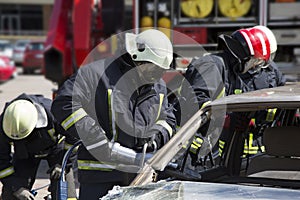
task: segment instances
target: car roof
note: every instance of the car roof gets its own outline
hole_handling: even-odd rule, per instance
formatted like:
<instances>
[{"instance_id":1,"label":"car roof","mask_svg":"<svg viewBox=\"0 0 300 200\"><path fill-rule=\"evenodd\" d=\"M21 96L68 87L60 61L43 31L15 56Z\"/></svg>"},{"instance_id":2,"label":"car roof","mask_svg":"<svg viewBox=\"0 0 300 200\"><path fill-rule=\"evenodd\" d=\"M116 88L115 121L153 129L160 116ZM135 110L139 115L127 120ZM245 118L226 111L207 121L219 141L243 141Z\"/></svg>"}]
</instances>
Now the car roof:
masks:
<instances>
[{"instance_id":1,"label":"car roof","mask_svg":"<svg viewBox=\"0 0 300 200\"><path fill-rule=\"evenodd\" d=\"M8 40L0 40L0 43L10 43L10 41Z\"/></svg>"},{"instance_id":2,"label":"car roof","mask_svg":"<svg viewBox=\"0 0 300 200\"><path fill-rule=\"evenodd\" d=\"M223 98L218 99L209 104L205 109L213 109L211 108L217 109L226 106L227 111L252 111L265 109L277 107L275 108L297 108L300 104L300 83L294 83L283 86L258 90L237 95L230 95Z\"/></svg>"}]
</instances>

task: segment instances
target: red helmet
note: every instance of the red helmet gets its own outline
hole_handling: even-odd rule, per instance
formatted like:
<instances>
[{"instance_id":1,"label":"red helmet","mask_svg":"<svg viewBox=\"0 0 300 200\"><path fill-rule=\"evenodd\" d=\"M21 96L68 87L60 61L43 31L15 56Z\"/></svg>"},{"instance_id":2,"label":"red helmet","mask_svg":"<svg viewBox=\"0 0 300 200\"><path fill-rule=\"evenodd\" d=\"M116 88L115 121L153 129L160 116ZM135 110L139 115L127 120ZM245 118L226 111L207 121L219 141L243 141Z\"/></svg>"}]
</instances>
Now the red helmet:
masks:
<instances>
[{"instance_id":1,"label":"red helmet","mask_svg":"<svg viewBox=\"0 0 300 200\"><path fill-rule=\"evenodd\" d=\"M274 35L270 29L264 26L256 26L252 28L242 29L235 31L232 35L232 37L240 42L244 48L245 51L248 56L252 56L257 59L261 59L267 62L271 59L271 54L275 54L275 53L277 49L277 44L276 39Z\"/></svg>"}]
</instances>

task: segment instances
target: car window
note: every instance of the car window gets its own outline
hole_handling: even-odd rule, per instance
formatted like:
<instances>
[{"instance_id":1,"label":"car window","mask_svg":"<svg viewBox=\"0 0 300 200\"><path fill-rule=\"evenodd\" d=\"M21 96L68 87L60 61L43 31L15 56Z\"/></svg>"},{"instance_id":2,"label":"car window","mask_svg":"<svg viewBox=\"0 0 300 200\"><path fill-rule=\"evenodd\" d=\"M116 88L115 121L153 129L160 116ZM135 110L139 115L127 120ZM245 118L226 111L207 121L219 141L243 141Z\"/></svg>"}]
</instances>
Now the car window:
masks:
<instances>
[{"instance_id":1,"label":"car window","mask_svg":"<svg viewBox=\"0 0 300 200\"><path fill-rule=\"evenodd\" d=\"M30 48L30 50L43 50L44 46L44 44L42 43L31 43Z\"/></svg>"},{"instance_id":2,"label":"car window","mask_svg":"<svg viewBox=\"0 0 300 200\"><path fill-rule=\"evenodd\" d=\"M4 50L10 48L11 48L11 44L7 43L0 43L0 50Z\"/></svg>"},{"instance_id":3,"label":"car window","mask_svg":"<svg viewBox=\"0 0 300 200\"><path fill-rule=\"evenodd\" d=\"M16 45L16 46L21 47L25 47L28 42L18 42Z\"/></svg>"}]
</instances>

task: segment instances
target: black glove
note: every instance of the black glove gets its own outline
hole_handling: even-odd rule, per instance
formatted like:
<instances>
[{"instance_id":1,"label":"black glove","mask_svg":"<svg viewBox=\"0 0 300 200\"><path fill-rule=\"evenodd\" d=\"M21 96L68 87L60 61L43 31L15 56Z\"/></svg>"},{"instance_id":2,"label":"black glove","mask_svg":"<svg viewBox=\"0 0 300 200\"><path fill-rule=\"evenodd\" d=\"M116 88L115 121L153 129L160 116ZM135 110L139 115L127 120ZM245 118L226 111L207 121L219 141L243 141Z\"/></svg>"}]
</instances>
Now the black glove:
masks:
<instances>
[{"instance_id":1,"label":"black glove","mask_svg":"<svg viewBox=\"0 0 300 200\"><path fill-rule=\"evenodd\" d=\"M35 199L34 196L28 189L22 187L15 192L13 194L17 199L22 200L33 200Z\"/></svg>"},{"instance_id":2,"label":"black glove","mask_svg":"<svg viewBox=\"0 0 300 200\"><path fill-rule=\"evenodd\" d=\"M62 168L61 165L57 164L56 165L51 167L47 172L47 174L50 174L50 179L53 179L58 180L60 177L62 172Z\"/></svg>"},{"instance_id":3,"label":"black glove","mask_svg":"<svg viewBox=\"0 0 300 200\"><path fill-rule=\"evenodd\" d=\"M203 139L199 136L195 136L191 144L189 149L189 153L191 157L191 164L192 166L196 166L197 165L199 152L203 143Z\"/></svg>"}]
</instances>

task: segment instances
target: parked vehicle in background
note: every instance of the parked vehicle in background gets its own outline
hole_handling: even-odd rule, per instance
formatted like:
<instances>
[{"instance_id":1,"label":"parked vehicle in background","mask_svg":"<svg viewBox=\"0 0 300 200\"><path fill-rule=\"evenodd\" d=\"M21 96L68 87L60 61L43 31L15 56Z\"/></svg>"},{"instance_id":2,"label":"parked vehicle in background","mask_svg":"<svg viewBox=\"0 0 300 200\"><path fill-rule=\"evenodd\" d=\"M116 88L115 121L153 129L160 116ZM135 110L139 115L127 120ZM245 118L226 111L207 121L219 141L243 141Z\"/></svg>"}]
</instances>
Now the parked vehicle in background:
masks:
<instances>
[{"instance_id":1,"label":"parked vehicle in background","mask_svg":"<svg viewBox=\"0 0 300 200\"><path fill-rule=\"evenodd\" d=\"M30 41L26 46L26 48L24 52L24 59L22 65L24 75L25 74L30 74L34 73L35 70L40 69L40 70L42 69L43 61L44 42L43 40L40 40L36 41Z\"/></svg>"},{"instance_id":2,"label":"parked vehicle in background","mask_svg":"<svg viewBox=\"0 0 300 200\"><path fill-rule=\"evenodd\" d=\"M21 65L23 62L24 56L24 52L26 48L26 45L31 41L29 40L17 40L14 45L13 48L13 52L12 59L15 63L17 65Z\"/></svg>"},{"instance_id":3,"label":"parked vehicle in background","mask_svg":"<svg viewBox=\"0 0 300 200\"><path fill-rule=\"evenodd\" d=\"M7 81L12 78L13 78L17 76L17 71L15 66L7 56L0 56L0 83L3 83Z\"/></svg>"},{"instance_id":4,"label":"parked vehicle in background","mask_svg":"<svg viewBox=\"0 0 300 200\"><path fill-rule=\"evenodd\" d=\"M0 40L0 56L6 56L10 59L12 58L13 52L13 48L11 42L8 40Z\"/></svg>"}]
</instances>

